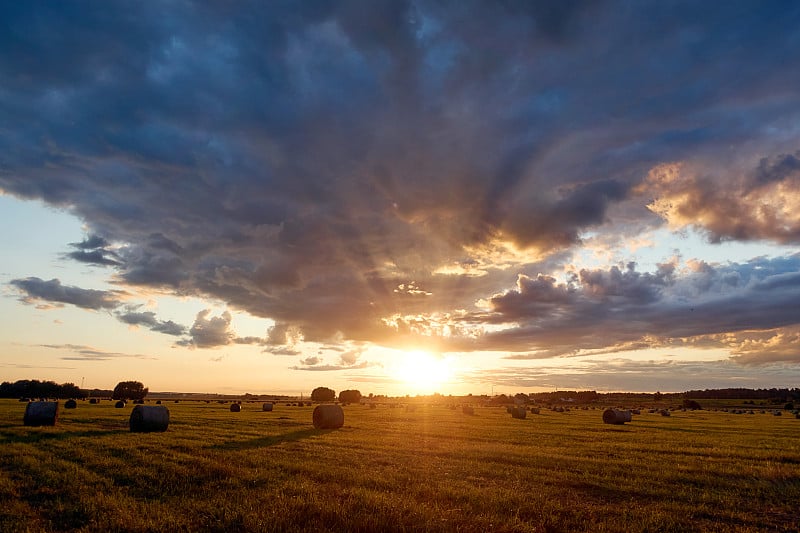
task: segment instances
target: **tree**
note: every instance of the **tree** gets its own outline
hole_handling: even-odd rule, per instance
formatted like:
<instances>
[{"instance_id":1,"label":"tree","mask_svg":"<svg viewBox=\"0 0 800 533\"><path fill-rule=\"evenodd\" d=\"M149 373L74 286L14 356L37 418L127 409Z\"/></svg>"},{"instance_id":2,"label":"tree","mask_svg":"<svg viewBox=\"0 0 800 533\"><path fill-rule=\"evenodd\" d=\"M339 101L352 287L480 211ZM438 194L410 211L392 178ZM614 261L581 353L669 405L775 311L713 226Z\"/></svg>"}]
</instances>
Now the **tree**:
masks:
<instances>
[{"instance_id":1,"label":"tree","mask_svg":"<svg viewBox=\"0 0 800 533\"><path fill-rule=\"evenodd\" d=\"M112 394L112 399L117 400L137 400L144 399L150 390L144 387L143 383L136 381L124 381L117 384Z\"/></svg>"},{"instance_id":2,"label":"tree","mask_svg":"<svg viewBox=\"0 0 800 533\"><path fill-rule=\"evenodd\" d=\"M702 409L701 405L697 401L688 399L684 399L682 405L683 408L693 410L698 410Z\"/></svg>"},{"instance_id":3,"label":"tree","mask_svg":"<svg viewBox=\"0 0 800 533\"><path fill-rule=\"evenodd\" d=\"M340 392L338 398L340 403L358 403L361 401L362 395L359 390L345 390ZM313 399L313 392L312 397Z\"/></svg>"},{"instance_id":4,"label":"tree","mask_svg":"<svg viewBox=\"0 0 800 533\"><path fill-rule=\"evenodd\" d=\"M326 387L317 387L312 391L311 396L312 401L321 402L330 401L334 401L336 397L335 391Z\"/></svg>"}]
</instances>

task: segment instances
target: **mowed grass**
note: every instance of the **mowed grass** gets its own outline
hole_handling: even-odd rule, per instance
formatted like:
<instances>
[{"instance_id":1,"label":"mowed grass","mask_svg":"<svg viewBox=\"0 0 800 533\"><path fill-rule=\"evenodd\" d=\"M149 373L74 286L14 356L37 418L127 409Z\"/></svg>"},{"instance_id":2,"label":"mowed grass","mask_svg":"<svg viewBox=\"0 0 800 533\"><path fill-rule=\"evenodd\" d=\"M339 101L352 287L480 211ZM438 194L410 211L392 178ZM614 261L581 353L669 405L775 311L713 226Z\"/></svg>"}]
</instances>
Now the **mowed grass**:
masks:
<instances>
[{"instance_id":1,"label":"mowed grass","mask_svg":"<svg viewBox=\"0 0 800 533\"><path fill-rule=\"evenodd\" d=\"M96 406L80 401L76 410L61 409L57 427L30 428L22 425L25 403L0 399L0 531L716 531L800 531L800 419L768 414L740 415L718 412L678 412L669 417L643 413L622 427L602 424L602 410L547 411L516 421L502 408L476 408L474 417L439 405L419 406L413 413L403 408L345 406L345 426L338 430L315 430L311 423L312 407L289 407L277 403L274 412L262 412L260 403L244 403L242 413L231 413L227 405L198 402L167 403L172 418L166 433L135 434L127 430L131 407L116 410L109 401Z\"/></svg>"}]
</instances>

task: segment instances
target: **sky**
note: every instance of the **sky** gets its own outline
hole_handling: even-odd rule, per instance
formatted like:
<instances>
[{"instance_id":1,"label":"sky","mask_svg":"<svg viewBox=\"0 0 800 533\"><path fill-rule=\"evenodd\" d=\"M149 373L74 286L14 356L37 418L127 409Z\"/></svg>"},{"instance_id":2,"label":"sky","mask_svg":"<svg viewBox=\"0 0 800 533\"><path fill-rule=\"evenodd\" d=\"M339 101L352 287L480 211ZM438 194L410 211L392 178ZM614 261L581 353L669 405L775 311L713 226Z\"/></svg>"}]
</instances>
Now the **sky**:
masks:
<instances>
[{"instance_id":1,"label":"sky","mask_svg":"<svg viewBox=\"0 0 800 533\"><path fill-rule=\"evenodd\" d=\"M800 387L800 35L800 3L788 1L401 1L150 2L3 2L0 16L0 381L36 379L111 389L118 381L139 380L153 391L307 394L317 386L379 394L490 394L566 390L670 392L710 388Z\"/></svg>"}]
</instances>

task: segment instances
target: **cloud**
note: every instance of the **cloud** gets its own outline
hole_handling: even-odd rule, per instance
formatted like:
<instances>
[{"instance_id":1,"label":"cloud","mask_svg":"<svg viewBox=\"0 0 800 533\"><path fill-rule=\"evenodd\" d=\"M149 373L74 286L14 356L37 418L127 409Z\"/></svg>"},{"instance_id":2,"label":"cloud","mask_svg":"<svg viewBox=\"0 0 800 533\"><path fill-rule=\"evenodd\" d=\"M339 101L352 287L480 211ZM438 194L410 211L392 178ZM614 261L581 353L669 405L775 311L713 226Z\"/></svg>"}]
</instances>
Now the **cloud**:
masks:
<instances>
[{"instance_id":1,"label":"cloud","mask_svg":"<svg viewBox=\"0 0 800 533\"><path fill-rule=\"evenodd\" d=\"M120 265L119 258L113 250L106 249L110 244L101 237L93 235L88 237L79 243L70 243L70 246L77 248L77 250L68 254L67 257L82 262L102 266L116 266Z\"/></svg>"},{"instance_id":2,"label":"cloud","mask_svg":"<svg viewBox=\"0 0 800 533\"><path fill-rule=\"evenodd\" d=\"M57 279L45 281L35 277L13 280L9 283L25 294L21 299L25 303L39 302L36 307L44 309L52 308L49 303L68 304L85 309L112 311L114 317L123 323L135 326L144 326L153 331L174 336L183 335L186 331L185 327L170 320L164 321L158 320L154 312L138 312L139 305L124 304L124 298L131 296L124 291L109 291L89 289L64 285Z\"/></svg>"},{"instance_id":3,"label":"cloud","mask_svg":"<svg viewBox=\"0 0 800 533\"><path fill-rule=\"evenodd\" d=\"M693 227L705 233L710 242L768 240L784 244L797 244L800 240L800 165L796 156L781 154L772 159L762 158L756 168L731 180L729 175L708 174L706 168L680 164L663 165L652 170L647 180L648 192L654 197L648 208L663 218L674 228Z\"/></svg>"},{"instance_id":4,"label":"cloud","mask_svg":"<svg viewBox=\"0 0 800 533\"><path fill-rule=\"evenodd\" d=\"M232 318L229 312L225 311L218 317L207 318L211 312L210 308L198 312L195 321L189 331L191 338L178 342L179 345L191 346L201 348L210 348L224 346L233 343L235 338L235 334L230 328Z\"/></svg>"},{"instance_id":5,"label":"cloud","mask_svg":"<svg viewBox=\"0 0 800 533\"><path fill-rule=\"evenodd\" d=\"M494 386L495 392L499 389L509 392L529 387L553 390L596 390L601 392L628 391L652 392L658 390L662 392L680 392L693 389L736 388L759 388L751 369L729 360L698 361L662 360L640 361L618 357L620 358L585 361L567 366L557 364L535 368L511 367L464 374L460 377L466 382L487 387ZM771 364L764 367L761 372L772 377L774 386L792 388L800 374L796 365Z\"/></svg>"},{"instance_id":6,"label":"cloud","mask_svg":"<svg viewBox=\"0 0 800 533\"><path fill-rule=\"evenodd\" d=\"M116 317L122 322L128 324L137 326L142 325L153 331L169 335L178 336L182 335L186 333L186 327L178 324L170 320L166 321L161 321L156 318L156 314L150 311L142 312L136 312L136 306L128 306L125 311L116 313Z\"/></svg>"},{"instance_id":7,"label":"cloud","mask_svg":"<svg viewBox=\"0 0 800 533\"><path fill-rule=\"evenodd\" d=\"M36 277L29 277L24 279L14 279L10 283L24 293L22 300L28 303L40 300L74 305L81 308L93 310L112 309L118 307L121 303L121 298L126 294L122 291L108 291L89 289L83 289L78 287L62 285L59 279L53 279L46 281Z\"/></svg>"},{"instance_id":8,"label":"cloud","mask_svg":"<svg viewBox=\"0 0 800 533\"><path fill-rule=\"evenodd\" d=\"M751 265L714 265L703 271L639 271L629 265L569 270L568 257L591 239L608 243L660 225L704 231L712 242L764 240L796 245L800 231L797 179L800 66L796 40L800 6L730 2L713 10L700 3L559 2L548 5L509 2L453 3L421 1L254 3L244 13L219 3L137 3L98 7L61 2L46 9L12 3L0 9L0 72L5 125L0 133L0 188L8 194L68 210L84 222L88 236L66 255L73 261L106 267L111 280L125 287L206 298L275 322L264 343L270 353L297 355L299 342L355 341L399 347L422 343L454 350L494 349L534 357L625 346L649 340L797 325L795 270L754 272ZM107 310L118 310L124 294L65 286L31 277L12 281L30 299ZM202 310L179 345L203 348L261 341L235 336L228 313L215 317ZM174 336L183 327L144 313L119 310L118 319Z\"/></svg>"},{"instance_id":9,"label":"cloud","mask_svg":"<svg viewBox=\"0 0 800 533\"><path fill-rule=\"evenodd\" d=\"M294 370L317 371L333 371L362 369L377 366L381 366L377 362L359 361L365 350L363 346L350 349L343 349L337 346L330 346L325 349L338 353L338 364L326 364L321 356L310 356L305 358L300 361L300 365L289 367Z\"/></svg>"},{"instance_id":10,"label":"cloud","mask_svg":"<svg viewBox=\"0 0 800 533\"><path fill-rule=\"evenodd\" d=\"M143 354L130 354L118 352L111 352L84 345L64 344L45 344L39 346L47 348L71 353L59 358L63 360L92 361L104 361L122 358L149 359L157 359L154 357Z\"/></svg>"},{"instance_id":11,"label":"cloud","mask_svg":"<svg viewBox=\"0 0 800 533\"><path fill-rule=\"evenodd\" d=\"M692 262L679 273L673 264L661 265L655 273L639 273L631 263L623 270L615 266L607 270L583 270L562 283L551 277L541 276L534 279L520 275L516 288L496 295L489 300L490 313L474 318L465 315L462 320L493 322L501 328L485 333L471 341L473 346L512 351L515 359L534 359L560 355L573 355L594 350L611 352L669 345L680 339L687 345L708 335L722 335L787 328L800 322L800 313L792 302L800 296L800 255L796 254L784 258L768 259L759 258L747 263L720 265ZM764 360L794 360L785 355L764 353ZM758 361L758 355L737 355L741 361ZM716 343L734 349L736 354L742 349L732 344Z\"/></svg>"}]
</instances>

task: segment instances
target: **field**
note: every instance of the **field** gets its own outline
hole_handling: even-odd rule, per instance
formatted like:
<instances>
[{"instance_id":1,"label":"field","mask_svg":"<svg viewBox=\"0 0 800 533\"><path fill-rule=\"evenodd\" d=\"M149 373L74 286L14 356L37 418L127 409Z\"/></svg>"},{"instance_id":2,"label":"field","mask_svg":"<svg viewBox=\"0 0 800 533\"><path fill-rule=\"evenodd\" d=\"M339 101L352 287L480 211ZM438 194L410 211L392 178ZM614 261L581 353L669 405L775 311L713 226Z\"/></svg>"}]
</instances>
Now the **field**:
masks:
<instances>
[{"instance_id":1,"label":"field","mask_svg":"<svg viewBox=\"0 0 800 533\"><path fill-rule=\"evenodd\" d=\"M25 404L11 400L0 401L0 531L593 531L800 531L800 422L790 413L742 415L712 411L675 412L670 418L644 412L623 426L603 425L601 409L530 413L525 420L513 419L504 408L476 407L474 417L442 405L421 405L417 408L345 406L345 426L337 430L315 430L311 423L312 407L277 405L273 412L261 412L261 403L245 403L241 413L230 413L228 405L193 401L167 404L171 417L167 433L129 433L130 407L116 410L108 400L96 406L80 401L76 410L61 409L56 427L25 427L22 423Z\"/></svg>"}]
</instances>

